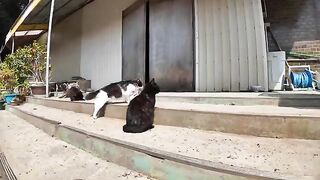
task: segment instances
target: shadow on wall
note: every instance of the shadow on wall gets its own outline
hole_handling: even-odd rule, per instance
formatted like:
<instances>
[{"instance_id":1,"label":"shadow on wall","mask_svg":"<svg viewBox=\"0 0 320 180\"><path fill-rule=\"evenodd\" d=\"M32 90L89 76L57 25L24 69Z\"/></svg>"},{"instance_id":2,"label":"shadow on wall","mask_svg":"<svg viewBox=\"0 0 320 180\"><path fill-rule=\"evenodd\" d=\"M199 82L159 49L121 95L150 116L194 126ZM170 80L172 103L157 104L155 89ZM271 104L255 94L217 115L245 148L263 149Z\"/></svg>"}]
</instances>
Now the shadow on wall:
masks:
<instances>
[{"instance_id":1,"label":"shadow on wall","mask_svg":"<svg viewBox=\"0 0 320 180\"><path fill-rule=\"evenodd\" d=\"M320 40L320 25L319 21L320 17L320 1L318 0L266 0L266 3L268 16L265 22L270 22L272 31L281 48L286 51L290 51L294 50L294 45L298 44L300 47L303 43L296 43L304 40L304 45L305 44L316 40ZM278 50L269 35L268 37L269 47L270 51Z\"/></svg>"}]
</instances>

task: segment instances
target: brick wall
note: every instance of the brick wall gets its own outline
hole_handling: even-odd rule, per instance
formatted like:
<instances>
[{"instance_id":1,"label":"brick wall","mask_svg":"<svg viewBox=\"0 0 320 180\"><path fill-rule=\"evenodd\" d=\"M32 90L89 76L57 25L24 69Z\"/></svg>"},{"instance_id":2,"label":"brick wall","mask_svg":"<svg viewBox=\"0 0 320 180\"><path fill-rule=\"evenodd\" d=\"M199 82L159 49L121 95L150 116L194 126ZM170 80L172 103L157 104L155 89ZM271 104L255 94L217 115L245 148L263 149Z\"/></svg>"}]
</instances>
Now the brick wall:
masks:
<instances>
[{"instance_id":1,"label":"brick wall","mask_svg":"<svg viewBox=\"0 0 320 180\"><path fill-rule=\"evenodd\" d=\"M287 51L306 52L310 54L316 53L316 54L320 53L320 0L266 0L266 3L268 16L265 22L270 22L272 31L280 46L283 50ZM268 39L270 52L277 49L275 45L269 35Z\"/></svg>"},{"instance_id":2,"label":"brick wall","mask_svg":"<svg viewBox=\"0 0 320 180\"><path fill-rule=\"evenodd\" d=\"M292 51L297 52L306 53L304 54L309 54L320 55L320 40L315 40L313 41L299 41L294 43L292 49Z\"/></svg>"},{"instance_id":3,"label":"brick wall","mask_svg":"<svg viewBox=\"0 0 320 180\"><path fill-rule=\"evenodd\" d=\"M293 66L300 65L310 65L310 67L312 71L316 71L320 72L320 60L315 59L313 60L298 60L290 61L290 60L288 61L289 65Z\"/></svg>"}]
</instances>

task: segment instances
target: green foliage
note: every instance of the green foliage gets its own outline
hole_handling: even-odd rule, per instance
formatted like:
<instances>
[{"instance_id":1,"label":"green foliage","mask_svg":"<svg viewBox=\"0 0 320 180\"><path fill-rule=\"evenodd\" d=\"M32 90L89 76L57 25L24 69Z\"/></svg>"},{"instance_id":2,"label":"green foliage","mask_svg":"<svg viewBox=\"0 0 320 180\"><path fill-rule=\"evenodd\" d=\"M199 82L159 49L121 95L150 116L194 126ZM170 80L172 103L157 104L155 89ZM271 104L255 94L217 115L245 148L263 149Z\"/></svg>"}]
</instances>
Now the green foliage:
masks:
<instances>
[{"instance_id":1,"label":"green foliage","mask_svg":"<svg viewBox=\"0 0 320 180\"><path fill-rule=\"evenodd\" d=\"M26 86L27 80L31 77L33 82L39 83L43 83L45 79L46 57L46 46L35 41L31 45L25 46L16 50L13 54L8 55L4 60L4 62L0 64L2 77L0 75L0 87L7 89L12 89L17 86Z\"/></svg>"},{"instance_id":2,"label":"green foliage","mask_svg":"<svg viewBox=\"0 0 320 180\"><path fill-rule=\"evenodd\" d=\"M14 87L16 86L17 82L16 76L14 71L11 69L7 63L1 63L0 66L0 89L13 90Z\"/></svg>"},{"instance_id":3,"label":"green foliage","mask_svg":"<svg viewBox=\"0 0 320 180\"><path fill-rule=\"evenodd\" d=\"M32 77L33 77L33 81L38 82L44 82L45 80L46 60L46 46L42 44L35 41L32 44L23 48L25 51L25 60L28 65L28 70Z\"/></svg>"},{"instance_id":4,"label":"green foliage","mask_svg":"<svg viewBox=\"0 0 320 180\"><path fill-rule=\"evenodd\" d=\"M15 53L11 54L10 54L5 58L4 62L7 63L11 70L13 70L16 75L18 83L19 84L21 84L25 82L26 80L30 75L30 65L29 65L27 60L26 59L30 58L29 47L23 47L25 48L18 49Z\"/></svg>"}]
</instances>

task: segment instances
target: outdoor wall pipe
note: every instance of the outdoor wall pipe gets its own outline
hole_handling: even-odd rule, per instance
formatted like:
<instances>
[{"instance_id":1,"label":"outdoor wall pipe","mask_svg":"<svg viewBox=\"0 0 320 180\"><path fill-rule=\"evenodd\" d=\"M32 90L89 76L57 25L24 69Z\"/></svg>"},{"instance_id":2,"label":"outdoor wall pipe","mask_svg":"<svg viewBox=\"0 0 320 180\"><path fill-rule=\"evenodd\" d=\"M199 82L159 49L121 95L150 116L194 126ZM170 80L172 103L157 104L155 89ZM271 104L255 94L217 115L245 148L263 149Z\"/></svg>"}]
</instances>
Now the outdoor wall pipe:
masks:
<instances>
[{"instance_id":1,"label":"outdoor wall pipe","mask_svg":"<svg viewBox=\"0 0 320 180\"><path fill-rule=\"evenodd\" d=\"M55 0L52 0L51 2L51 6L50 13L48 29L47 44L47 48L46 65L46 97L49 97L49 73L50 53L51 36L52 26L53 13L54 9Z\"/></svg>"},{"instance_id":2,"label":"outdoor wall pipe","mask_svg":"<svg viewBox=\"0 0 320 180\"><path fill-rule=\"evenodd\" d=\"M11 54L15 53L14 52L15 46L15 33L14 33L12 39L12 41Z\"/></svg>"}]
</instances>

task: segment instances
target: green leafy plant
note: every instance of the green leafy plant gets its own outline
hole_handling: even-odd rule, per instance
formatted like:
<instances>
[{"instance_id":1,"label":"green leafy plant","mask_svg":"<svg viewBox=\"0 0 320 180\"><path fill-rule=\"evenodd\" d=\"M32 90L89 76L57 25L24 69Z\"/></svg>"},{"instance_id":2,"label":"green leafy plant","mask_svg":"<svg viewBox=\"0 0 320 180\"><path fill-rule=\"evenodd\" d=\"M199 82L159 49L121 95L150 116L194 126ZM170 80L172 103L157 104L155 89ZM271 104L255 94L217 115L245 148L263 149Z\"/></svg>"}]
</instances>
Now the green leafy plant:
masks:
<instances>
[{"instance_id":1,"label":"green leafy plant","mask_svg":"<svg viewBox=\"0 0 320 180\"><path fill-rule=\"evenodd\" d=\"M30 75L30 65L27 59L30 58L30 48L26 46L27 47L21 48L20 48L15 52L12 54L7 55L4 61L14 73L16 75L17 81L18 84L22 84L25 83L25 82Z\"/></svg>"},{"instance_id":2,"label":"green leafy plant","mask_svg":"<svg viewBox=\"0 0 320 180\"><path fill-rule=\"evenodd\" d=\"M7 56L4 60L4 61L8 66L14 73L16 77L17 82L16 85L17 86L21 87L21 85L26 84L28 79L31 84L38 84L43 85L45 82L46 59L46 46L43 44L39 43L35 40L33 43L29 45L22 48L17 49L15 52ZM51 72L48 73L51 74Z\"/></svg>"},{"instance_id":3,"label":"green leafy plant","mask_svg":"<svg viewBox=\"0 0 320 180\"><path fill-rule=\"evenodd\" d=\"M46 60L46 46L35 41L29 46L27 46L29 54L28 53L28 58L26 59L30 66L29 68L29 72L30 72L33 78L33 81L37 83L41 82L44 83L45 81Z\"/></svg>"},{"instance_id":4,"label":"green leafy plant","mask_svg":"<svg viewBox=\"0 0 320 180\"><path fill-rule=\"evenodd\" d=\"M17 79L15 73L10 67L7 63L1 63L0 66L0 89L4 89L7 90L12 91L17 84Z\"/></svg>"}]
</instances>

